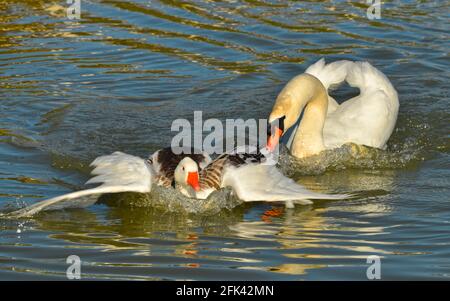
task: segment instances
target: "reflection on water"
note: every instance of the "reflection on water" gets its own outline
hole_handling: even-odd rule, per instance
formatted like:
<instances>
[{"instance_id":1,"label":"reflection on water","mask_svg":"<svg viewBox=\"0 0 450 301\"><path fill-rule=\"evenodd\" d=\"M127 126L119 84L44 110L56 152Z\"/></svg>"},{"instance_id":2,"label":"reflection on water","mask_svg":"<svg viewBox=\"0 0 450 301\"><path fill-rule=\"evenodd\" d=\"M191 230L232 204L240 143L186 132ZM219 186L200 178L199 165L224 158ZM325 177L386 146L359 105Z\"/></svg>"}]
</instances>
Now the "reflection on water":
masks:
<instances>
[{"instance_id":1,"label":"reflection on water","mask_svg":"<svg viewBox=\"0 0 450 301\"><path fill-rule=\"evenodd\" d=\"M334 206L318 205L307 208L299 207L294 210L287 210L281 206L275 208L279 214L268 219L264 217L272 206L242 206L230 211L223 211L213 216L187 215L176 214L150 208L121 207L110 207L94 212L86 210L70 210L41 213L32 220L22 221L20 225L15 225L13 221L2 230L9 234L4 236L5 254L16 253L18 248L38 248L32 244L8 246L6 240L19 241L24 238L41 240L44 244L53 245L41 259L56 262L61 254L58 245L69 249L62 253L91 254L95 258L88 261L90 265L119 273L124 277L122 269L139 268L143 272L134 272L125 278L147 278L157 273L158 267L173 266L179 269L204 268L213 269L224 264L253 272L253 277L261 277L264 272L288 274L294 276L302 275L313 269L323 269L329 266L328 261L336 262L342 260L362 263L368 254L379 254L382 258L394 252L389 249L395 247L395 243L386 242L379 236L388 235L390 230L383 227L375 227L364 221L351 221L344 218L338 219L326 213L336 211L336 207L345 206L350 212L358 214L373 213L386 214L390 212L390 207L377 204L358 204L357 202L352 205L338 204ZM111 278L110 274L97 273L88 277ZM231 272L230 277L241 277L238 272ZM273 258L278 252L283 257L277 260ZM14 226L18 227L22 230L13 234ZM168 271L159 272L164 276ZM45 236L33 237L41 233ZM220 279L220 274L212 276ZM245 215L253 215L250 219ZM103 258L100 263L98 257Z\"/></svg>"},{"instance_id":2,"label":"reflection on water","mask_svg":"<svg viewBox=\"0 0 450 301\"><path fill-rule=\"evenodd\" d=\"M312 190L324 192L357 192L358 198L336 202L320 202L290 210L278 205L225 203L227 209L198 214L168 210L161 205L161 194L146 200L152 207L138 206L141 199L125 195L103 198L101 203L85 210L68 210L43 213L32 219L0 220L0 279L64 279L67 255L78 254L84 263L82 272L86 279L287 279L365 279L366 255L379 255L382 259L382 279L448 279L449 236L448 231L449 160L448 119L448 4L441 2L388 1L383 4L381 20L367 20L367 5L361 1L162 1L83 0L81 20L70 21L65 16L66 1L0 0L0 180L0 207L16 207L80 188L87 179L92 158L118 150L143 157L170 143L172 119L193 117L192 110L203 110L203 118L266 118L282 85L324 55L330 61L341 59L368 60L387 75L398 90L401 104L397 125L386 151L351 145L304 160L283 156L280 163L284 172ZM355 92L344 86L332 94L337 100L346 99Z\"/></svg>"}]
</instances>

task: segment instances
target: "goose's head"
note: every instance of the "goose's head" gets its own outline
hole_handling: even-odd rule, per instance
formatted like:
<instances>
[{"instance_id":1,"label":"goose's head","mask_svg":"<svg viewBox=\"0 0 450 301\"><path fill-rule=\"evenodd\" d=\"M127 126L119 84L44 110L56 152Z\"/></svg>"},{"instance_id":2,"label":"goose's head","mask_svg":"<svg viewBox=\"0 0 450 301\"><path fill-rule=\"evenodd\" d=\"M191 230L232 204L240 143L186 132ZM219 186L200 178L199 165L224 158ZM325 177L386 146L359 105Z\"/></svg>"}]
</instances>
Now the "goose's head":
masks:
<instances>
[{"instance_id":1,"label":"goose's head","mask_svg":"<svg viewBox=\"0 0 450 301\"><path fill-rule=\"evenodd\" d=\"M192 187L196 191L200 191L199 178L199 172L197 163L189 157L185 157L185 158L181 160L175 170L174 174L175 182L180 185L184 187L188 187L188 186Z\"/></svg>"}]
</instances>

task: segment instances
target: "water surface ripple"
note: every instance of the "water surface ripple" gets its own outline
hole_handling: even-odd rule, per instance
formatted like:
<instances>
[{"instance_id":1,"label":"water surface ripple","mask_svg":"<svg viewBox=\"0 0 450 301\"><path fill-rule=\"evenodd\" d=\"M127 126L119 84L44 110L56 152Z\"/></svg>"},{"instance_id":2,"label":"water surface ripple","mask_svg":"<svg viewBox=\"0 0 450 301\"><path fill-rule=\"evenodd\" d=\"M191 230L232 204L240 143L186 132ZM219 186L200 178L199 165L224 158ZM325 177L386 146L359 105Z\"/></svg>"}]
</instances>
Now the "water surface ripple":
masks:
<instances>
[{"instance_id":1,"label":"water surface ripple","mask_svg":"<svg viewBox=\"0 0 450 301\"><path fill-rule=\"evenodd\" d=\"M321 202L291 210L265 204L244 205L209 216L166 212L158 208L114 206L107 202L86 209L48 212L27 220L0 220L0 279L66 279L66 257L76 253L82 260L82 278L87 279L124 279L263 280L366 279L367 255L379 255L382 263L382 279L450 279L449 135L449 4L445 1L384 1L380 20L367 20L365 1L253 1L82 0L82 16L80 21L67 20L64 1L25 0L21 1L0 0L0 207L19 206L80 188L89 175L89 162L97 156L117 150L144 156L169 143L173 134L170 130L172 120L179 118L193 119L193 110L203 110L203 118L265 118L283 84L321 57L331 61L339 59L368 60L387 75L399 92L401 104L397 126L385 152L349 146L328 156L315 158L314 168L302 161L292 162L296 169L285 170L300 183L316 191L360 192L361 198L336 202ZM344 87L334 92L337 99L345 99L355 92Z\"/></svg>"}]
</instances>

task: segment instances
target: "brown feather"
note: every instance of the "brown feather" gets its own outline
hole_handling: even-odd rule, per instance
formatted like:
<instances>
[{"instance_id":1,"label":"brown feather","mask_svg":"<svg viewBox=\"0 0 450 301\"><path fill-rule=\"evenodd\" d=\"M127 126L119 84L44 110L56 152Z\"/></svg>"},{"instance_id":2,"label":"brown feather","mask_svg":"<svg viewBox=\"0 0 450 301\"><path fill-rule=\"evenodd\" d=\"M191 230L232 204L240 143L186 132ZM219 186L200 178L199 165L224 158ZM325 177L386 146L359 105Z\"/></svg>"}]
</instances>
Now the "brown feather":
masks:
<instances>
[{"instance_id":1,"label":"brown feather","mask_svg":"<svg viewBox=\"0 0 450 301\"><path fill-rule=\"evenodd\" d=\"M193 149L188 153L183 152L180 154L175 154L170 147L159 150L156 160L160 165L160 170L156 182L157 184L162 186L167 187L173 186L174 178L174 172L180 161L186 157L189 157L196 162L200 171L200 163L204 162L206 159L203 154L199 154Z\"/></svg>"},{"instance_id":2,"label":"brown feather","mask_svg":"<svg viewBox=\"0 0 450 301\"><path fill-rule=\"evenodd\" d=\"M201 189L207 189L212 188L217 190L221 188L221 186L224 168L228 165L238 167L246 164L253 163L261 163L266 158L259 152L254 154L252 153L227 154L223 154L217 158L201 171L199 184Z\"/></svg>"}]
</instances>

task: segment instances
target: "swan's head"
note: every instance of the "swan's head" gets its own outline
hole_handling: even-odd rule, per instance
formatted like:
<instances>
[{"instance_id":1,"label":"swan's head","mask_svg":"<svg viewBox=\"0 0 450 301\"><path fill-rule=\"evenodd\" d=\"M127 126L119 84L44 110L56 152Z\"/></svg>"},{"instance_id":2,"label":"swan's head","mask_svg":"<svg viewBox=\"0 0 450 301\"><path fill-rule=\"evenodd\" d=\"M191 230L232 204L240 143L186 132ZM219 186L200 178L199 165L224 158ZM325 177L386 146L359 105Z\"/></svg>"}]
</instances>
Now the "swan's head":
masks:
<instances>
[{"instance_id":1,"label":"swan's head","mask_svg":"<svg viewBox=\"0 0 450 301\"><path fill-rule=\"evenodd\" d=\"M199 172L197 163L189 157L186 157L180 161L175 170L174 174L175 182L183 186L188 186L192 187L196 191L200 191L199 178Z\"/></svg>"},{"instance_id":2,"label":"swan's head","mask_svg":"<svg viewBox=\"0 0 450 301\"><path fill-rule=\"evenodd\" d=\"M277 98L272 110L269 116L268 125L267 136L267 148L272 152L278 144L283 134L291 127L295 124L298 118L299 112L297 103L293 101L294 98L290 95L282 91Z\"/></svg>"},{"instance_id":3,"label":"swan's head","mask_svg":"<svg viewBox=\"0 0 450 301\"><path fill-rule=\"evenodd\" d=\"M317 85L321 85L320 80L309 74L301 74L291 79L278 95L269 117L268 123L269 123L267 147L271 152L276 147L283 134L290 128L295 125L308 101L313 97L317 89Z\"/></svg>"}]
</instances>

